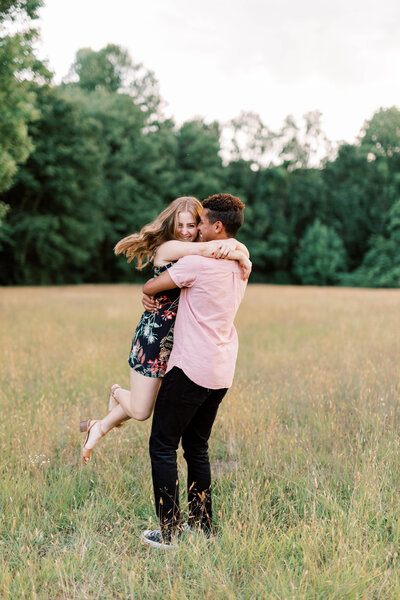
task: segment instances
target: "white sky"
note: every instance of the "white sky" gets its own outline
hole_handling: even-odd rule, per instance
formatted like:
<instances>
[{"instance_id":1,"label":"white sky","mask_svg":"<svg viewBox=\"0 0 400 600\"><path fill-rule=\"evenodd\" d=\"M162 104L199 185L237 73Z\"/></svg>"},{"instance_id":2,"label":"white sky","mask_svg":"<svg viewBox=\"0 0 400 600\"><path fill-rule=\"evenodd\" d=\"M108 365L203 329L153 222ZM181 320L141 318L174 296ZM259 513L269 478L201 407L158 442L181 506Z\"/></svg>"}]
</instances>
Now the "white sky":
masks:
<instances>
[{"instance_id":1,"label":"white sky","mask_svg":"<svg viewBox=\"0 0 400 600\"><path fill-rule=\"evenodd\" d=\"M40 54L48 59L50 68L56 72L56 82L66 75L78 48L90 47L97 51L109 43L115 43L128 49L133 59L154 72L160 84L161 97L167 102L166 112L179 123L194 116L224 122L239 115L241 110L257 112L271 129L278 129L287 115L292 114L298 119L307 111L318 109L323 113L323 128L330 139L353 142L364 121L382 106L400 105L400 0L392 0L253 0L112 0L46 0L39 23L42 40Z\"/></svg>"}]
</instances>

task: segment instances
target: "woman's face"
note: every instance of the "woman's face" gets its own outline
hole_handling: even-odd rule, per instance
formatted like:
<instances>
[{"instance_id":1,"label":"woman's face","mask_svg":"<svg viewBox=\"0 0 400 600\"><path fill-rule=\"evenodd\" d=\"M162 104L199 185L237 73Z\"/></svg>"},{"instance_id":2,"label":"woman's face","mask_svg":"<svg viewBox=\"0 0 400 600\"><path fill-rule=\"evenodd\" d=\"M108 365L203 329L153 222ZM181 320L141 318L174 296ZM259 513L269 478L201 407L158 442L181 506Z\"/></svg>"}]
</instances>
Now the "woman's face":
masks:
<instances>
[{"instance_id":1,"label":"woman's face","mask_svg":"<svg viewBox=\"0 0 400 600\"><path fill-rule=\"evenodd\" d=\"M177 239L184 241L188 241L192 242L196 240L198 234L197 227L197 223L195 217L189 212L180 212L178 215L176 231L177 233Z\"/></svg>"}]
</instances>

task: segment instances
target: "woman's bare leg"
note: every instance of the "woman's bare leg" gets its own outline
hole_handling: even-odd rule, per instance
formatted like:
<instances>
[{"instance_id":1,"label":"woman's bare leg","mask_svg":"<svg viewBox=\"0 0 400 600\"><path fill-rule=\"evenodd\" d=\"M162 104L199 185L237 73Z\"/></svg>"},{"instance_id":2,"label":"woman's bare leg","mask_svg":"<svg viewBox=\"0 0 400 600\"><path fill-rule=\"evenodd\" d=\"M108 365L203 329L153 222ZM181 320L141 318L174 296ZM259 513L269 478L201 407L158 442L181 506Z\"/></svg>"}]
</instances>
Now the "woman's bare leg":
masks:
<instances>
[{"instance_id":1,"label":"woman's bare leg","mask_svg":"<svg viewBox=\"0 0 400 600\"><path fill-rule=\"evenodd\" d=\"M158 378L146 377L131 369L130 377L131 391L118 388L114 391L114 395L120 404L114 407L103 419L98 421L92 428L87 442L85 447L91 449L95 446L101 437L121 422L131 418L141 421L145 420L151 416L162 379Z\"/></svg>"},{"instance_id":2,"label":"woman's bare leg","mask_svg":"<svg viewBox=\"0 0 400 600\"><path fill-rule=\"evenodd\" d=\"M128 417L141 421L148 419L151 415L153 411L154 405L162 379L155 377L148 377L141 375L131 368L130 373L130 391L119 388L115 390L114 395L120 405L125 411Z\"/></svg>"}]
</instances>

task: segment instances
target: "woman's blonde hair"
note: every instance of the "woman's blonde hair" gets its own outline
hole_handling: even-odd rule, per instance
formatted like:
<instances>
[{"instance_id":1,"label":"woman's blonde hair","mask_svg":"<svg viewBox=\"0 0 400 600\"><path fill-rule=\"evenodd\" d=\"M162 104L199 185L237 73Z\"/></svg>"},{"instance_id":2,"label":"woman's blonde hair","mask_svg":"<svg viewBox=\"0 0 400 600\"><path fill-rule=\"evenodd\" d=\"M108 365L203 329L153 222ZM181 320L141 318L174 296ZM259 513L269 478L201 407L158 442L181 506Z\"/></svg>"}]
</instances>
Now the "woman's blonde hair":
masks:
<instances>
[{"instance_id":1,"label":"woman's blonde hair","mask_svg":"<svg viewBox=\"0 0 400 600\"><path fill-rule=\"evenodd\" d=\"M116 245L114 249L115 254L125 254L129 263L136 257L137 259L137 268L141 271L150 261L156 248L165 242L177 238L178 215L182 212L190 212L193 216L197 224L199 222L202 209L200 201L194 197L188 196L184 196L176 199L152 222L143 226L139 233L135 233L120 240Z\"/></svg>"}]
</instances>

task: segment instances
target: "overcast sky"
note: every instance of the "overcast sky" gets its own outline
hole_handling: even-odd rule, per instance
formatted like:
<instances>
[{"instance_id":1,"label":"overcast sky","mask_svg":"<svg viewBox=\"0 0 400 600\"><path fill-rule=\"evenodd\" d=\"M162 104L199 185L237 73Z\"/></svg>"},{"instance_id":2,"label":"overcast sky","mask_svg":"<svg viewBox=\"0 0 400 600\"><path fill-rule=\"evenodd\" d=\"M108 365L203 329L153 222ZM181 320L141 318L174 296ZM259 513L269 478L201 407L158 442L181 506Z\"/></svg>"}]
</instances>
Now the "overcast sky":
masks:
<instances>
[{"instance_id":1,"label":"overcast sky","mask_svg":"<svg viewBox=\"0 0 400 600\"><path fill-rule=\"evenodd\" d=\"M258 112L268 127L279 129L286 115L292 114L298 119L306 111L318 109L323 113L323 128L331 139L353 142L363 123L379 107L400 106L400 0L274 0L112 0L45 0L46 5L41 11L40 27L42 40L40 55L46 57L58 81L66 75L78 48L90 47L97 51L108 43L115 43L127 48L135 62L141 62L157 76L163 100L167 103L166 112L179 123L194 116L224 122L236 116L243 110Z\"/></svg>"}]
</instances>

